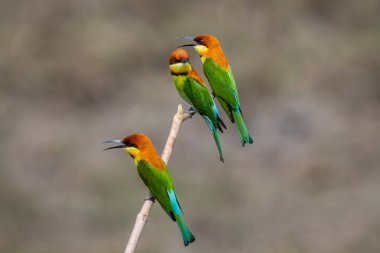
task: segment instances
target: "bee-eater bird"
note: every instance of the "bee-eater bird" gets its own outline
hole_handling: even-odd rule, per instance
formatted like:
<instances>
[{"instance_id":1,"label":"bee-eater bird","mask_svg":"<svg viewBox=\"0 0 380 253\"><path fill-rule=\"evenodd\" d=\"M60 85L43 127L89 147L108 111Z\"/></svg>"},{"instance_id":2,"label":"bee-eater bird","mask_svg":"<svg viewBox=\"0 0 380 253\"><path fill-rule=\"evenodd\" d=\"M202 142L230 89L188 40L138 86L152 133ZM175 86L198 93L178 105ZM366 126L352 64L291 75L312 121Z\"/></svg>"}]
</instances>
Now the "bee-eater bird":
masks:
<instances>
[{"instance_id":1,"label":"bee-eater bird","mask_svg":"<svg viewBox=\"0 0 380 253\"><path fill-rule=\"evenodd\" d=\"M187 36L183 37L184 39L191 40L197 43L183 45L181 46L193 46L201 58L204 73L208 80L214 94L222 107L229 117L232 122L236 122L242 145L243 146L247 143L253 143L253 139L250 135L244 121L242 114L237 90L234 78L230 67L219 42L217 38L211 35L201 35L194 38Z\"/></svg>"},{"instance_id":2,"label":"bee-eater bird","mask_svg":"<svg viewBox=\"0 0 380 253\"><path fill-rule=\"evenodd\" d=\"M172 220L177 222L182 235L185 247L196 239L189 230L184 220L183 216L169 172L164 162L157 153L149 138L143 134L139 133L128 136L121 140L110 140L103 143L116 143L119 145L110 147L104 150L120 148L129 154L133 158L136 165L138 173L141 178L154 197Z\"/></svg>"},{"instance_id":3,"label":"bee-eater bird","mask_svg":"<svg viewBox=\"0 0 380 253\"><path fill-rule=\"evenodd\" d=\"M201 78L189 63L189 55L184 49L178 48L171 53L169 57L169 66L173 80L174 80L176 88L181 97L192 106L192 108L202 116L211 131L218 149L221 161L224 162L221 145L218 136L217 129L223 132L222 127L227 128L219 116L218 110L208 89Z\"/></svg>"}]
</instances>

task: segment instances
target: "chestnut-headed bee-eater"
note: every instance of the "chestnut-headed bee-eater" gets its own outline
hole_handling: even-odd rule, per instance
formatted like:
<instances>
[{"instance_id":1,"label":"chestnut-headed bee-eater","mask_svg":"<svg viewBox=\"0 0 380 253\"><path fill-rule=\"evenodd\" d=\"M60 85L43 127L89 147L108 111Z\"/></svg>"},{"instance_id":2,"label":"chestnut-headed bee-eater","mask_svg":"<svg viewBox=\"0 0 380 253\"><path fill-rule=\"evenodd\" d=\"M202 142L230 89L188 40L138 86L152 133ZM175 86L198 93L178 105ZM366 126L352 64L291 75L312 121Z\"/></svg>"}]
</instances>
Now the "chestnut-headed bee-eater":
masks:
<instances>
[{"instance_id":1,"label":"chestnut-headed bee-eater","mask_svg":"<svg viewBox=\"0 0 380 253\"><path fill-rule=\"evenodd\" d=\"M114 140L103 142L106 143L117 143L118 145L110 147L104 150L120 148L129 154L133 158L136 165L138 173L141 178L154 197L172 220L177 222L182 235L185 247L196 239L189 230L184 220L183 216L169 172L164 162L157 153L149 138L143 134L139 133L128 136L121 140Z\"/></svg>"},{"instance_id":2,"label":"chestnut-headed bee-eater","mask_svg":"<svg viewBox=\"0 0 380 253\"><path fill-rule=\"evenodd\" d=\"M192 106L193 109L202 116L212 133L220 155L220 160L224 162L221 145L218 136L217 129L223 132L222 126L226 129L225 125L219 116L218 110L208 89L201 78L189 63L189 55L184 49L178 48L171 53L169 57L169 66L173 80L174 80L176 88L181 97Z\"/></svg>"},{"instance_id":3,"label":"chestnut-headed bee-eater","mask_svg":"<svg viewBox=\"0 0 380 253\"><path fill-rule=\"evenodd\" d=\"M242 145L243 146L247 143L253 143L253 140L249 133L244 121L242 114L237 90L234 78L230 67L219 42L217 38L211 35L201 35L194 38L187 36L183 37L183 38L194 41L194 44L187 44L181 46L193 46L201 58L204 73L208 80L214 94L222 107L229 117L232 122L236 122Z\"/></svg>"}]
</instances>

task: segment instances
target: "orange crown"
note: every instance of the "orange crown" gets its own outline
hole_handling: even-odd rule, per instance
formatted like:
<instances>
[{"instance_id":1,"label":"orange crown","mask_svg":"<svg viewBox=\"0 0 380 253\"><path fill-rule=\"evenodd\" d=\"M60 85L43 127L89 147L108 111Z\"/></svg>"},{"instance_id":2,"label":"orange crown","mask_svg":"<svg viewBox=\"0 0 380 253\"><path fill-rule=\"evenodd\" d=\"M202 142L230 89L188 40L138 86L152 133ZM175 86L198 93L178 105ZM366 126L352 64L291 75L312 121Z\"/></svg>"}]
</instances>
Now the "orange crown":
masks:
<instances>
[{"instance_id":1,"label":"orange crown","mask_svg":"<svg viewBox=\"0 0 380 253\"><path fill-rule=\"evenodd\" d=\"M169 57L169 64L172 64L183 61L189 61L189 56L186 50L182 49L183 48L179 48L173 51L172 51Z\"/></svg>"},{"instance_id":2,"label":"orange crown","mask_svg":"<svg viewBox=\"0 0 380 253\"><path fill-rule=\"evenodd\" d=\"M215 36L209 35L200 35L196 37L195 36L194 41L195 41L200 44L206 46L208 48L216 47L220 47L220 44L218 40Z\"/></svg>"}]
</instances>

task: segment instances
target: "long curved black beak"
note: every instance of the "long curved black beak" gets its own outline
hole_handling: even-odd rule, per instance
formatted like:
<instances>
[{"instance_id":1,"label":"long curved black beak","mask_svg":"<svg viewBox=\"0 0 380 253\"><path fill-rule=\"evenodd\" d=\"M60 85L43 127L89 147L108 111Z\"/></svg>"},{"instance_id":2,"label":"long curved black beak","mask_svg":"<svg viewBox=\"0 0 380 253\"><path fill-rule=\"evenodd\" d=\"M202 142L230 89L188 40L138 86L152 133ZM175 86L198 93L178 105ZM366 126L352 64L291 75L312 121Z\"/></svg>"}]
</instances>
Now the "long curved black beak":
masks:
<instances>
[{"instance_id":1,"label":"long curved black beak","mask_svg":"<svg viewBox=\"0 0 380 253\"><path fill-rule=\"evenodd\" d=\"M109 141L105 141L101 143L117 143L122 145L113 146L108 148L107 148L102 151L104 151L112 149L123 148L127 147L127 145L121 140L107 140Z\"/></svg>"},{"instance_id":2,"label":"long curved black beak","mask_svg":"<svg viewBox=\"0 0 380 253\"><path fill-rule=\"evenodd\" d=\"M191 44L185 44L178 47L192 47L197 45L199 44L193 44L195 43Z\"/></svg>"},{"instance_id":3,"label":"long curved black beak","mask_svg":"<svg viewBox=\"0 0 380 253\"><path fill-rule=\"evenodd\" d=\"M193 43L188 44L185 44L178 47L192 47L198 45L197 43L194 43L195 42L194 39L194 37L190 36L178 36L180 37L176 37L178 38L190 41L192 41Z\"/></svg>"}]
</instances>

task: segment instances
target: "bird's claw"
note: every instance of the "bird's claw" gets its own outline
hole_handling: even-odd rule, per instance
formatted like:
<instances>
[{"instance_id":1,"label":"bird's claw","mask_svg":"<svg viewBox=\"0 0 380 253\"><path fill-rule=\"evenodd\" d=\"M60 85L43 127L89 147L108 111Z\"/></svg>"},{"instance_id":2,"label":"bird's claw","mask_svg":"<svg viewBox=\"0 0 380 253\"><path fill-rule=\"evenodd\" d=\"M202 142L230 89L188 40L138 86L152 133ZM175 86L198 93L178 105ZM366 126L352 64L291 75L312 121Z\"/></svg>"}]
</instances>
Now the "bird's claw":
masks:
<instances>
[{"instance_id":1,"label":"bird's claw","mask_svg":"<svg viewBox=\"0 0 380 253\"><path fill-rule=\"evenodd\" d=\"M155 200L155 199L151 194L150 196L146 196L144 200L146 201L150 201L154 202Z\"/></svg>"},{"instance_id":2,"label":"bird's claw","mask_svg":"<svg viewBox=\"0 0 380 253\"><path fill-rule=\"evenodd\" d=\"M191 106L189 109L184 112L187 113L191 116L189 117L192 118L192 116L196 114L196 112Z\"/></svg>"}]
</instances>

